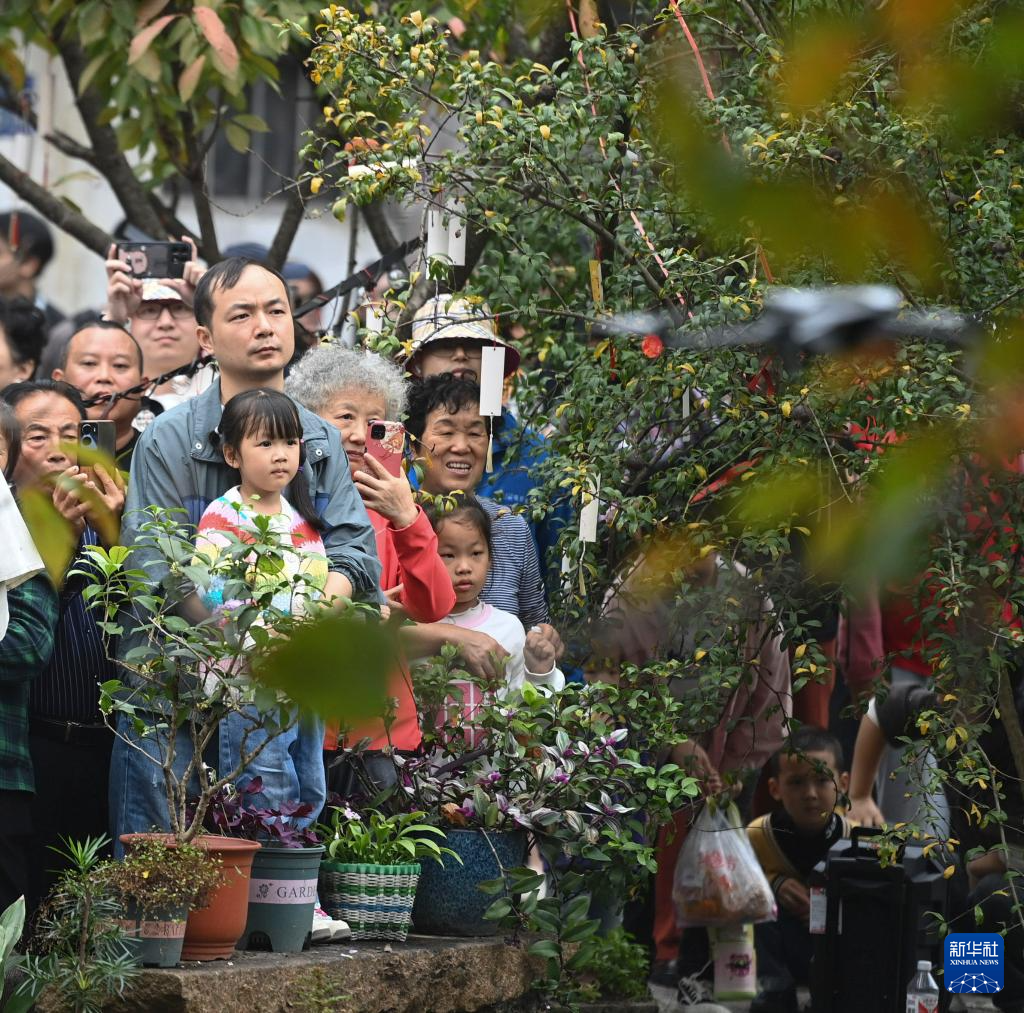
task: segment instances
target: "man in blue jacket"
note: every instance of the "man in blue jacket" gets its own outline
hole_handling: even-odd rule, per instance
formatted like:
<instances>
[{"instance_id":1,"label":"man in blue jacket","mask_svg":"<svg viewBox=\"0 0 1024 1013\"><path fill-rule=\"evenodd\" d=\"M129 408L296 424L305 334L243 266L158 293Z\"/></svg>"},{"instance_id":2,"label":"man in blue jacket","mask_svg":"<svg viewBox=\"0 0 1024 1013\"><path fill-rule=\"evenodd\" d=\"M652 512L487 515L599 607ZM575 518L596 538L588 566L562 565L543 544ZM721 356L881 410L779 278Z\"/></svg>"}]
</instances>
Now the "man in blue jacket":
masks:
<instances>
[{"instance_id":1,"label":"man in blue jacket","mask_svg":"<svg viewBox=\"0 0 1024 1013\"><path fill-rule=\"evenodd\" d=\"M200 343L217 361L221 378L203 393L159 416L144 432L135 449L122 530L122 544L134 545L148 506L185 509L188 524L197 524L208 504L238 483L237 473L225 463L219 446L218 427L223 405L239 392L259 387L284 388L284 369L294 351L294 333L287 286L277 272L239 256L220 262L205 273L197 286L194 305ZM379 566L372 527L350 476L350 469L335 428L298 405L303 428L306 462L304 466L311 496L324 527L322 535L331 570L343 575L350 596L379 599ZM159 766L119 738L112 757L110 799L115 835L168 826L167 802ZM155 587L168 572L160 555L138 547L133 555L132 566L149 572ZM182 611L191 619L201 618L197 597L186 599ZM187 734L178 734L182 770L192 749ZM123 658L138 642L127 634L119 647Z\"/></svg>"}]
</instances>

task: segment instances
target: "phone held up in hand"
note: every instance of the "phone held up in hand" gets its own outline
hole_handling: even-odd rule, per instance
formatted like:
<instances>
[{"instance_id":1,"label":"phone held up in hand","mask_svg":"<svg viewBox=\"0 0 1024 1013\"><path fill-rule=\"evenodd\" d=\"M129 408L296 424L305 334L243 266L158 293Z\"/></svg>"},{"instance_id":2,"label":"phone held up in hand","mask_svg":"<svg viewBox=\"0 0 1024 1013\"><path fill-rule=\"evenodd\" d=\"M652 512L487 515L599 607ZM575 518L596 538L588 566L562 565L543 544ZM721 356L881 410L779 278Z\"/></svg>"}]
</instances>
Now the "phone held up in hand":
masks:
<instances>
[{"instance_id":1,"label":"phone held up in hand","mask_svg":"<svg viewBox=\"0 0 1024 1013\"><path fill-rule=\"evenodd\" d=\"M115 422L111 420L81 420L79 424L78 432L79 458L79 467L86 469L98 463L108 470L115 465L116 445L116 429Z\"/></svg>"},{"instance_id":2,"label":"phone held up in hand","mask_svg":"<svg viewBox=\"0 0 1024 1013\"><path fill-rule=\"evenodd\" d=\"M373 419L368 423L366 443L366 454L374 458L394 477L398 477L401 473L405 442L405 429L402 422Z\"/></svg>"},{"instance_id":3,"label":"phone held up in hand","mask_svg":"<svg viewBox=\"0 0 1024 1013\"><path fill-rule=\"evenodd\" d=\"M185 265L191 260L192 252L189 244L181 242L155 242L122 243L118 247L118 259L128 263L131 275L136 278L182 278Z\"/></svg>"}]
</instances>

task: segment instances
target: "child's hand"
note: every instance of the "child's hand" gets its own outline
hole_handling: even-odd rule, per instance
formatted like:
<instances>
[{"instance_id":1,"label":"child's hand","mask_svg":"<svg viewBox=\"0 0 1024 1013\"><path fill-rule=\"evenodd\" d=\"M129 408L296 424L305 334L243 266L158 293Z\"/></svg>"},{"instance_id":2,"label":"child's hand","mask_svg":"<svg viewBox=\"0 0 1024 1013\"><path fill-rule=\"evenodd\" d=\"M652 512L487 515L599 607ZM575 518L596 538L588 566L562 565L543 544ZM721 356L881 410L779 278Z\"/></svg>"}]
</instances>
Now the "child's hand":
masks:
<instances>
[{"instance_id":1,"label":"child's hand","mask_svg":"<svg viewBox=\"0 0 1024 1013\"><path fill-rule=\"evenodd\" d=\"M534 626L527 634L523 652L526 670L537 675L542 675L551 671L554 666L557 652L557 648L553 640L548 633L539 626Z\"/></svg>"},{"instance_id":2,"label":"child's hand","mask_svg":"<svg viewBox=\"0 0 1024 1013\"><path fill-rule=\"evenodd\" d=\"M810 905L809 890L804 884L794 878L788 878L779 886L777 894L780 904L791 913L805 920L809 919Z\"/></svg>"},{"instance_id":3,"label":"child's hand","mask_svg":"<svg viewBox=\"0 0 1024 1013\"><path fill-rule=\"evenodd\" d=\"M864 797L851 797L851 803L848 815L852 820L864 827L880 827L885 820L883 815L871 796Z\"/></svg>"}]
</instances>

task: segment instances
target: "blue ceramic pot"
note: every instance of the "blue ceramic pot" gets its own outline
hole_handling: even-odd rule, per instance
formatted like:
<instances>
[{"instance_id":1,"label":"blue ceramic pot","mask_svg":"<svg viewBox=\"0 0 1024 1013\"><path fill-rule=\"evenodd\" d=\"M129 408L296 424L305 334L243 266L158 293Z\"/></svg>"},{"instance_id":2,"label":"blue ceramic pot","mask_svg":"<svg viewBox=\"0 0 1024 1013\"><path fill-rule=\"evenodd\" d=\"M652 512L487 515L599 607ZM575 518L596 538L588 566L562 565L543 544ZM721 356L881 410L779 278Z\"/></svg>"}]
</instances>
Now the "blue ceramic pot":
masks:
<instances>
[{"instance_id":1,"label":"blue ceramic pot","mask_svg":"<svg viewBox=\"0 0 1024 1013\"><path fill-rule=\"evenodd\" d=\"M484 920L483 914L497 897L485 894L477 888L479 883L500 878L502 869L521 867L526 859L527 837L525 831L492 831L449 829L441 846L450 848L462 858L462 866L449 856L444 856L444 867L429 859L423 861L412 917L416 931L428 934L458 936L485 936L497 934L500 928L496 922Z\"/></svg>"}]
</instances>

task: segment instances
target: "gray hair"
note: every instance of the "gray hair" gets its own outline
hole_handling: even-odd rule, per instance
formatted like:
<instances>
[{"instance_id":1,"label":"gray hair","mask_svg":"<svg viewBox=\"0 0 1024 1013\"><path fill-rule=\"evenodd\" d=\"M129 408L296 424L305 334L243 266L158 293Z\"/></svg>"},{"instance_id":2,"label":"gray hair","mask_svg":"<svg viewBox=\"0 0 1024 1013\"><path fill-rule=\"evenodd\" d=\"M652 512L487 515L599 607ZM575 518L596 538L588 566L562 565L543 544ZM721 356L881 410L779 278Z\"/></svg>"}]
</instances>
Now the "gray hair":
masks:
<instances>
[{"instance_id":1,"label":"gray hair","mask_svg":"<svg viewBox=\"0 0 1024 1013\"><path fill-rule=\"evenodd\" d=\"M351 349L335 344L323 344L307 352L291 370L285 384L286 391L302 405L317 414L326 409L332 399L345 389L357 389L380 395L385 403L385 417L394 420L402 418L406 410L406 382L399 367L374 352Z\"/></svg>"}]
</instances>

